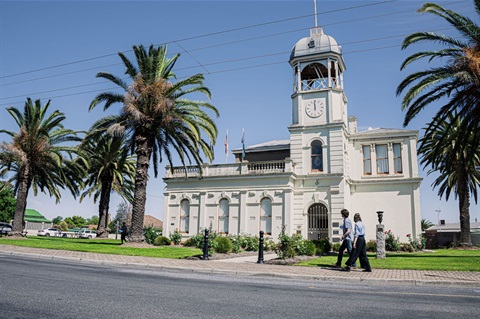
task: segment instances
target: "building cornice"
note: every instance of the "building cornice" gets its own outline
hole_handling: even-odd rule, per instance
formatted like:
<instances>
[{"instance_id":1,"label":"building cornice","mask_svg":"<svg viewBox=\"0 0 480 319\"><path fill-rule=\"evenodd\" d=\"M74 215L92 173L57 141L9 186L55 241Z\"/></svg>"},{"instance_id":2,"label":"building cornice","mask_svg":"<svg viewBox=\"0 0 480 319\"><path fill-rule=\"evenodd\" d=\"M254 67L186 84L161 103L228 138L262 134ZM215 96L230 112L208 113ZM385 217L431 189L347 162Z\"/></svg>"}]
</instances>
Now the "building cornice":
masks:
<instances>
[{"instance_id":1,"label":"building cornice","mask_svg":"<svg viewBox=\"0 0 480 319\"><path fill-rule=\"evenodd\" d=\"M346 179L346 181L349 185L353 186L370 185L377 185L398 184L416 184L420 185L421 181L422 183L423 178L418 177L418 178L388 177L373 177L363 180L358 180Z\"/></svg>"}]
</instances>

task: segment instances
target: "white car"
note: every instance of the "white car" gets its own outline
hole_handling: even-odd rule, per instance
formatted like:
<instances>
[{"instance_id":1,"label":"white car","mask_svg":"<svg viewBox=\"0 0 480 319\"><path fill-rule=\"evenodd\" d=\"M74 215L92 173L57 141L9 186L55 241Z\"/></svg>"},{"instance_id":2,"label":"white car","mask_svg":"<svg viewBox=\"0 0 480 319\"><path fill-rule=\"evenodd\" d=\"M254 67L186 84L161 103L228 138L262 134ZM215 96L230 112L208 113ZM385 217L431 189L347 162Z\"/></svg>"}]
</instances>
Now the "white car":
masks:
<instances>
[{"instance_id":1,"label":"white car","mask_svg":"<svg viewBox=\"0 0 480 319\"><path fill-rule=\"evenodd\" d=\"M81 238L87 238L89 239L96 238L97 235L95 230L83 229L81 231L80 229L79 236Z\"/></svg>"},{"instance_id":2,"label":"white car","mask_svg":"<svg viewBox=\"0 0 480 319\"><path fill-rule=\"evenodd\" d=\"M53 236L59 236L61 232L61 230L57 228L50 228L46 229L38 230L37 236L48 236L46 237Z\"/></svg>"}]
</instances>

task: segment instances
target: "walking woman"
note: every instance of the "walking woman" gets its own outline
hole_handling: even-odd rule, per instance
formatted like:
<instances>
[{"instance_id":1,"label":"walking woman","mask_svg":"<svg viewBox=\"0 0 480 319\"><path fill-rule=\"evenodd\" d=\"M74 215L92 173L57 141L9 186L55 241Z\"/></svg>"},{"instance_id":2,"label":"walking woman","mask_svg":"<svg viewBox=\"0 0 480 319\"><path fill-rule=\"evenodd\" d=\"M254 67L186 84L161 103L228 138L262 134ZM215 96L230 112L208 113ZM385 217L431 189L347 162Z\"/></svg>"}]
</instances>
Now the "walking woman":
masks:
<instances>
[{"instance_id":1,"label":"walking woman","mask_svg":"<svg viewBox=\"0 0 480 319\"><path fill-rule=\"evenodd\" d=\"M344 271L350 271L350 267L356 262L357 258L360 258L361 265L366 269L362 270L365 272L372 272L366 252L366 246L365 237L366 229L364 224L359 213L354 214L355 230L353 248L353 252L350 256L346 263L346 267L343 268Z\"/></svg>"}]
</instances>

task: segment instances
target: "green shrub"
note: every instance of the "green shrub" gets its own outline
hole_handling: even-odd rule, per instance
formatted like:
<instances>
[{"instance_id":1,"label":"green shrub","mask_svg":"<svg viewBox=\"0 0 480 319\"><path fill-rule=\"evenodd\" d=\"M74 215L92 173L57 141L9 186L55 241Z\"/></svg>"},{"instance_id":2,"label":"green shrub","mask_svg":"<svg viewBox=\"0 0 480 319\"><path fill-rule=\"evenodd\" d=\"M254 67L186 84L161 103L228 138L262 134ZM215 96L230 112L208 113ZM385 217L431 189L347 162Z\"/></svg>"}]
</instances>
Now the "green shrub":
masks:
<instances>
[{"instance_id":1,"label":"green shrub","mask_svg":"<svg viewBox=\"0 0 480 319\"><path fill-rule=\"evenodd\" d=\"M370 242L366 242L366 250L369 252L376 252L377 248L376 243L376 241L368 241Z\"/></svg>"},{"instance_id":2,"label":"green shrub","mask_svg":"<svg viewBox=\"0 0 480 319\"><path fill-rule=\"evenodd\" d=\"M191 247L195 247L201 249L203 252L204 246L204 237L205 231L203 228L198 234L194 235L185 241L184 246ZM213 231L210 231L209 236L209 242L208 246L209 254L216 250L216 243L217 233Z\"/></svg>"},{"instance_id":3,"label":"green shrub","mask_svg":"<svg viewBox=\"0 0 480 319\"><path fill-rule=\"evenodd\" d=\"M241 247L242 239L240 235L229 235L227 238L231 241L232 245L232 252L235 253L239 253L241 249Z\"/></svg>"},{"instance_id":4,"label":"green shrub","mask_svg":"<svg viewBox=\"0 0 480 319\"><path fill-rule=\"evenodd\" d=\"M158 246L167 246L171 244L171 243L170 239L164 236L159 236L155 238L153 242L153 245Z\"/></svg>"},{"instance_id":5,"label":"green shrub","mask_svg":"<svg viewBox=\"0 0 480 319\"><path fill-rule=\"evenodd\" d=\"M310 256L314 256L316 252L316 248L315 244L311 241L305 241L306 245L306 254L304 255Z\"/></svg>"},{"instance_id":6,"label":"green shrub","mask_svg":"<svg viewBox=\"0 0 480 319\"><path fill-rule=\"evenodd\" d=\"M155 239L156 239L160 232L160 230L156 228L149 226L150 227L145 227L143 231L144 233L145 241L149 244L153 244Z\"/></svg>"},{"instance_id":7,"label":"green shrub","mask_svg":"<svg viewBox=\"0 0 480 319\"><path fill-rule=\"evenodd\" d=\"M230 239L226 237L220 237L220 236L216 238L216 247L215 249L217 253L223 253L223 254L231 252L233 247L232 243Z\"/></svg>"},{"instance_id":8,"label":"green shrub","mask_svg":"<svg viewBox=\"0 0 480 319\"><path fill-rule=\"evenodd\" d=\"M176 230L172 233L170 233L170 239L174 244L175 245L179 245L181 243L182 235L178 232L180 231Z\"/></svg>"},{"instance_id":9,"label":"green shrub","mask_svg":"<svg viewBox=\"0 0 480 319\"><path fill-rule=\"evenodd\" d=\"M389 231L385 232L386 237L385 238L385 249L388 251L398 251L400 247L399 237L395 237L395 236L391 230L387 230Z\"/></svg>"},{"instance_id":10,"label":"green shrub","mask_svg":"<svg viewBox=\"0 0 480 319\"><path fill-rule=\"evenodd\" d=\"M296 256L297 255L303 255L301 256L307 255L307 243L308 241L304 239L303 238L300 234L293 234L291 238L293 247L294 247Z\"/></svg>"},{"instance_id":11,"label":"green shrub","mask_svg":"<svg viewBox=\"0 0 480 319\"><path fill-rule=\"evenodd\" d=\"M409 234L406 235L409 241L409 243L412 247L414 251L420 251L426 248L426 239L424 236L420 236L420 237L416 239L414 238Z\"/></svg>"},{"instance_id":12,"label":"green shrub","mask_svg":"<svg viewBox=\"0 0 480 319\"><path fill-rule=\"evenodd\" d=\"M329 238L322 238L318 240L313 240L313 244L314 243L316 247L316 251L317 255L322 255L328 253L332 250L332 246L328 239Z\"/></svg>"},{"instance_id":13,"label":"green shrub","mask_svg":"<svg viewBox=\"0 0 480 319\"><path fill-rule=\"evenodd\" d=\"M258 251L259 247L259 237L257 236L244 235L242 236L241 247L247 251Z\"/></svg>"},{"instance_id":14,"label":"green shrub","mask_svg":"<svg viewBox=\"0 0 480 319\"><path fill-rule=\"evenodd\" d=\"M275 251L280 259L292 258L295 257L296 253L292 238L288 235L285 232L285 224L284 226L283 224L281 233L279 235L279 243L275 246Z\"/></svg>"},{"instance_id":15,"label":"green shrub","mask_svg":"<svg viewBox=\"0 0 480 319\"><path fill-rule=\"evenodd\" d=\"M183 244L184 246L189 247L196 247L196 248L200 247L200 243L204 244L203 243L203 241L204 235L199 233L199 234L194 235L187 239ZM203 249L203 246L202 247Z\"/></svg>"},{"instance_id":16,"label":"green shrub","mask_svg":"<svg viewBox=\"0 0 480 319\"><path fill-rule=\"evenodd\" d=\"M275 249L276 244L272 239L268 238L264 239L264 251L274 251Z\"/></svg>"}]
</instances>

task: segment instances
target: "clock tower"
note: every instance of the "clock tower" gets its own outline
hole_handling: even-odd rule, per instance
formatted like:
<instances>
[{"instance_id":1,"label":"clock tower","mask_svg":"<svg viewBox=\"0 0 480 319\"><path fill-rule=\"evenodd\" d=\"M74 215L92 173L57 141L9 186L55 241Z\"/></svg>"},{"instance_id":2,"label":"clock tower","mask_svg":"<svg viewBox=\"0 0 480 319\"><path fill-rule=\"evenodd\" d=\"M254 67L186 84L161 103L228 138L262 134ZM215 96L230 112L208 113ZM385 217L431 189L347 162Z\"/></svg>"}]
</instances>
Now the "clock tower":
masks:
<instances>
[{"instance_id":1,"label":"clock tower","mask_svg":"<svg viewBox=\"0 0 480 319\"><path fill-rule=\"evenodd\" d=\"M297 171L300 175L320 174L344 172L343 167L339 167L340 163L335 163L331 161L334 149L344 150L342 144L346 141L347 129L347 100L343 89L343 75L345 68L341 48L333 37L326 35L321 26L310 29L310 36L300 39L292 49L289 62L293 70L292 118L292 122L289 128L290 133L291 159L295 163ZM343 157L343 151L337 157Z\"/></svg>"}]
</instances>

